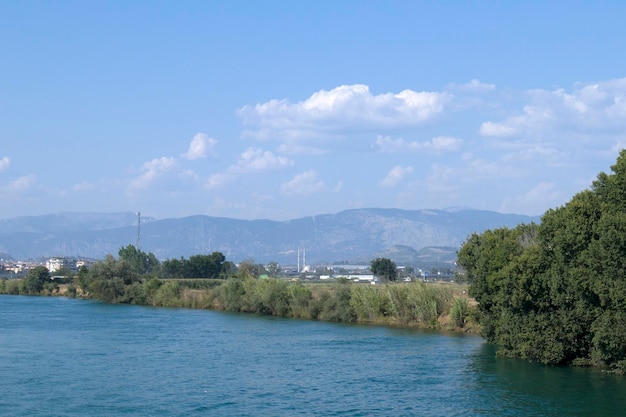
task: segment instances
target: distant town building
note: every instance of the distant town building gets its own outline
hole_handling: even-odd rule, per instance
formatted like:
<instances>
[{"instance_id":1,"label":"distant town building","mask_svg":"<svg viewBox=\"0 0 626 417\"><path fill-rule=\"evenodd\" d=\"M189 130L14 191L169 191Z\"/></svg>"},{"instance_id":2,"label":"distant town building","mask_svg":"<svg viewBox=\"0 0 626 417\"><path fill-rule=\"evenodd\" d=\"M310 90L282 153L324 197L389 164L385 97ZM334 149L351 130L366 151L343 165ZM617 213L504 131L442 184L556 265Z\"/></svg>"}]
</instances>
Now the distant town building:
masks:
<instances>
[{"instance_id":1,"label":"distant town building","mask_svg":"<svg viewBox=\"0 0 626 417\"><path fill-rule=\"evenodd\" d=\"M58 271L64 268L68 268L70 267L70 263L68 259L64 257L56 257L54 258L50 258L46 263L46 267L49 271L51 273Z\"/></svg>"}]
</instances>

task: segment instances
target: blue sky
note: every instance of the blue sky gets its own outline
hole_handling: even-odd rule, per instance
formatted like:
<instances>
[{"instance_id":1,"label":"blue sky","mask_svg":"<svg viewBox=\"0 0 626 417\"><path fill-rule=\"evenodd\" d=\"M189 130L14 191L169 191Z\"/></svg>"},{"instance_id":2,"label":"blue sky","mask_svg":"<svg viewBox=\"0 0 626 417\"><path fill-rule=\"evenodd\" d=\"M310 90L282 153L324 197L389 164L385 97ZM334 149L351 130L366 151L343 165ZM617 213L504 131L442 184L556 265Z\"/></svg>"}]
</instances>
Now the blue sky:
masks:
<instances>
[{"instance_id":1,"label":"blue sky","mask_svg":"<svg viewBox=\"0 0 626 417\"><path fill-rule=\"evenodd\" d=\"M600 171L608 171L626 142L626 58L625 2L555 1L540 2L390 1L269 1L0 1L0 218L71 211L141 211L143 215L162 218L200 214L246 219L283 220L362 207L417 209L463 207L535 215L565 203L576 193L588 187Z\"/></svg>"}]
</instances>

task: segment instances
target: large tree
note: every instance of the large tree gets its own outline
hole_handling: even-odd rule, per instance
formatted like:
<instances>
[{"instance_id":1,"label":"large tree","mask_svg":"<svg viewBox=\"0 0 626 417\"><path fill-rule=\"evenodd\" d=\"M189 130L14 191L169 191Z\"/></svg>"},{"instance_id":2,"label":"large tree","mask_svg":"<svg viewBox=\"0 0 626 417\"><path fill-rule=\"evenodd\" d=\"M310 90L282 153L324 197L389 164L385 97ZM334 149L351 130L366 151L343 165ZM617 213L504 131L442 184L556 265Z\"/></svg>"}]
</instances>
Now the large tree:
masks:
<instances>
[{"instance_id":1,"label":"large tree","mask_svg":"<svg viewBox=\"0 0 626 417\"><path fill-rule=\"evenodd\" d=\"M370 269L374 275L387 281L395 281L397 277L397 268L395 263L391 259L385 258L377 258L372 260L370 264Z\"/></svg>"},{"instance_id":2,"label":"large tree","mask_svg":"<svg viewBox=\"0 0 626 417\"><path fill-rule=\"evenodd\" d=\"M43 289L45 283L50 282L50 275L49 271L46 267L42 266L38 266L29 270L27 277L23 278L20 284L20 293L27 295L35 295L40 293Z\"/></svg>"},{"instance_id":3,"label":"large tree","mask_svg":"<svg viewBox=\"0 0 626 417\"><path fill-rule=\"evenodd\" d=\"M484 335L490 341L496 343L499 355L524 358L550 364L584 363L610 367L617 372L626 372L626 151L621 151L611 174L601 173L590 189L577 194L564 206L547 211L543 216L540 225L521 225L514 229L499 229L470 236L459 251L458 264L463 267L470 285L470 292L479 304Z\"/></svg>"},{"instance_id":4,"label":"large tree","mask_svg":"<svg viewBox=\"0 0 626 417\"><path fill-rule=\"evenodd\" d=\"M225 256L220 252L214 252L209 255L194 255L187 259L183 258L177 259L166 260L162 263L161 268L162 276L166 278L222 278L227 271L228 264L225 260Z\"/></svg>"},{"instance_id":5,"label":"large tree","mask_svg":"<svg viewBox=\"0 0 626 417\"><path fill-rule=\"evenodd\" d=\"M146 253L138 249L133 244L119 249L118 254L120 258L129 264L133 271L141 275L159 271L160 263L153 253Z\"/></svg>"}]
</instances>

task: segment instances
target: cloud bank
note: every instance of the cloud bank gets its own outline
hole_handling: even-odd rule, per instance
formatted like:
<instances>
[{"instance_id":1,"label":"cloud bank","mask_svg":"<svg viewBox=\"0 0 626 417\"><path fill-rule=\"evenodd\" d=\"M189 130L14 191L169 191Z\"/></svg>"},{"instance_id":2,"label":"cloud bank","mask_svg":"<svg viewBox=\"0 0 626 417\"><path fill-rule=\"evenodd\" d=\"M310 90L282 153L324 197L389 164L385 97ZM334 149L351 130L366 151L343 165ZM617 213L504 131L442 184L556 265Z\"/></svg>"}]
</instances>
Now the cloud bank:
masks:
<instances>
[{"instance_id":1,"label":"cloud bank","mask_svg":"<svg viewBox=\"0 0 626 417\"><path fill-rule=\"evenodd\" d=\"M418 92L408 89L395 93L371 94L369 86L361 84L339 86L330 90L319 90L303 101L293 103L286 99L276 99L250 106L244 106L237 111L245 125L252 128L244 132L246 136L261 139L279 138L277 139L302 138L320 135L344 134L364 130L416 126L439 115L451 99L451 95L446 92Z\"/></svg>"}]
</instances>

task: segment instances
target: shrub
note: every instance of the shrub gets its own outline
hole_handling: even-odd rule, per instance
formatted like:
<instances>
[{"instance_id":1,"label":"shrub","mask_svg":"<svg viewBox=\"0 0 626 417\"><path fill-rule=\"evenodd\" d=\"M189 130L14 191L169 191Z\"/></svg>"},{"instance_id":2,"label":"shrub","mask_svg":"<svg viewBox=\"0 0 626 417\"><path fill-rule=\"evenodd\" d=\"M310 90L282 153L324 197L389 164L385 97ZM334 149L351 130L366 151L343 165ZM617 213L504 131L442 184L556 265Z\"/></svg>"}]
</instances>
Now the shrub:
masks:
<instances>
[{"instance_id":1,"label":"shrub","mask_svg":"<svg viewBox=\"0 0 626 417\"><path fill-rule=\"evenodd\" d=\"M15 279L6 282L5 287L5 294L14 295L16 295L20 294L20 281Z\"/></svg>"},{"instance_id":2,"label":"shrub","mask_svg":"<svg viewBox=\"0 0 626 417\"><path fill-rule=\"evenodd\" d=\"M243 302L243 298L245 291L242 280L238 278L228 278L218 289L216 296L219 301L225 310L236 312L241 311Z\"/></svg>"},{"instance_id":3,"label":"shrub","mask_svg":"<svg viewBox=\"0 0 626 417\"><path fill-rule=\"evenodd\" d=\"M71 298L75 298L77 294L77 290L75 286L72 284L67 285L66 296Z\"/></svg>"},{"instance_id":4,"label":"shrub","mask_svg":"<svg viewBox=\"0 0 626 417\"><path fill-rule=\"evenodd\" d=\"M328 296L324 296L324 298L321 310L318 316L319 319L327 321L352 322L356 319L354 310L350 304L351 294L351 284L336 284L333 288L332 294L327 292Z\"/></svg>"},{"instance_id":5,"label":"shrub","mask_svg":"<svg viewBox=\"0 0 626 417\"><path fill-rule=\"evenodd\" d=\"M178 282L174 281L168 281L159 287L155 294L154 303L156 306L173 307L180 307L181 305L179 298L180 290L180 286Z\"/></svg>"}]
</instances>

